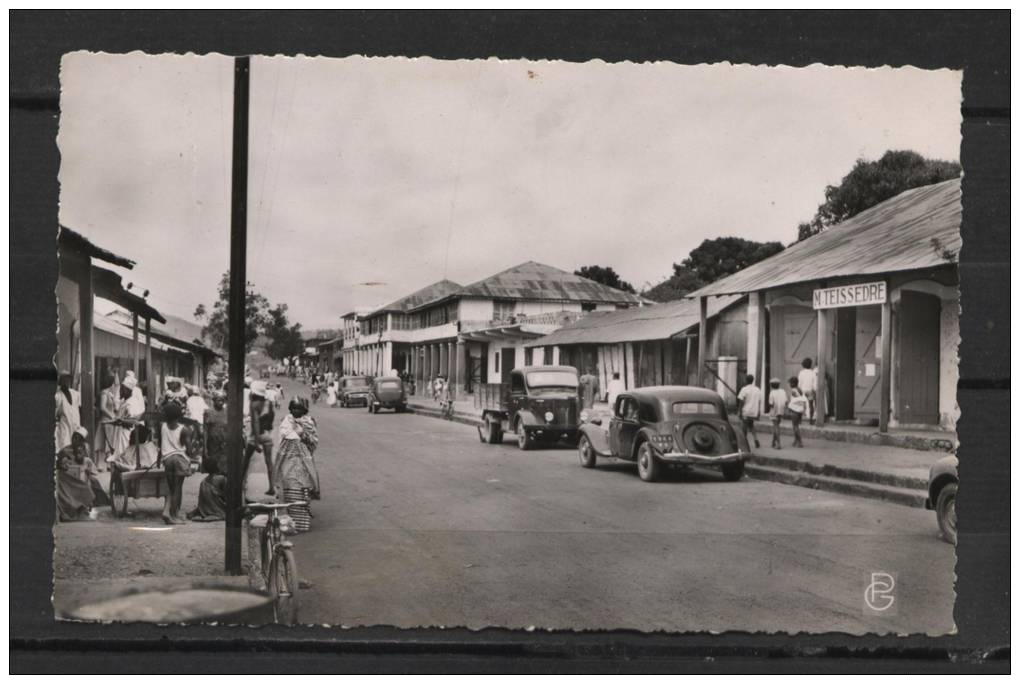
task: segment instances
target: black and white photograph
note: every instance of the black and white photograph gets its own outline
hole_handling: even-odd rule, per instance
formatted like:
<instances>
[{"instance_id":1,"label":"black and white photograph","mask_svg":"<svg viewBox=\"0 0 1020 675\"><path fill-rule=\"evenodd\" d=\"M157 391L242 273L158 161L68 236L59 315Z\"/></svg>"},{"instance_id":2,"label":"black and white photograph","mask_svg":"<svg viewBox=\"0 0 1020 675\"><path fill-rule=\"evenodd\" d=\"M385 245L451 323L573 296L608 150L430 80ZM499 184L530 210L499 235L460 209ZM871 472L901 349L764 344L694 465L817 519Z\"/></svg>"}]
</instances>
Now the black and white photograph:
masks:
<instances>
[{"instance_id":1,"label":"black and white photograph","mask_svg":"<svg viewBox=\"0 0 1020 675\"><path fill-rule=\"evenodd\" d=\"M959 346L965 300L960 299L962 71L952 69L489 59L76 52L63 55L60 73L60 187L54 409L53 613L61 621L313 625L341 630L358 627L929 635L954 634Z\"/></svg>"}]
</instances>

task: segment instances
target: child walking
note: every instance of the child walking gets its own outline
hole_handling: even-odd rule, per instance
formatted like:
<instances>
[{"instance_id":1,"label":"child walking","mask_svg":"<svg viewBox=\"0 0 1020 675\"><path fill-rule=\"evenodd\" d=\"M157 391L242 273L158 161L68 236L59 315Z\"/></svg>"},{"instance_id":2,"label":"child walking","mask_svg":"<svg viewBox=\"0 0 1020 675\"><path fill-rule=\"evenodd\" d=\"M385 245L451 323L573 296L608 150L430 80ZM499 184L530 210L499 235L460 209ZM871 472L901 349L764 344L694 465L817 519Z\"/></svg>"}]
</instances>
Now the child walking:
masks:
<instances>
[{"instance_id":1,"label":"child walking","mask_svg":"<svg viewBox=\"0 0 1020 675\"><path fill-rule=\"evenodd\" d=\"M745 378L745 386L741 388L737 398L740 405L740 418L745 439L749 433L753 440L755 448L760 448L760 443L755 433L754 424L759 419L761 408L761 401L762 391L754 384L755 380L754 375L748 374Z\"/></svg>"},{"instance_id":2,"label":"child walking","mask_svg":"<svg viewBox=\"0 0 1020 675\"><path fill-rule=\"evenodd\" d=\"M769 415L772 426L772 448L781 449L780 432L780 425L788 404L788 397L785 391L781 387L781 381L777 378L770 379L770 392L768 400L769 410Z\"/></svg>"},{"instance_id":3,"label":"child walking","mask_svg":"<svg viewBox=\"0 0 1020 675\"><path fill-rule=\"evenodd\" d=\"M788 381L791 393L790 401L788 407L793 428L794 436L793 446L803 448L803 444L801 436L801 423L804 415L809 409L809 400L799 386L798 377L791 377Z\"/></svg>"}]
</instances>

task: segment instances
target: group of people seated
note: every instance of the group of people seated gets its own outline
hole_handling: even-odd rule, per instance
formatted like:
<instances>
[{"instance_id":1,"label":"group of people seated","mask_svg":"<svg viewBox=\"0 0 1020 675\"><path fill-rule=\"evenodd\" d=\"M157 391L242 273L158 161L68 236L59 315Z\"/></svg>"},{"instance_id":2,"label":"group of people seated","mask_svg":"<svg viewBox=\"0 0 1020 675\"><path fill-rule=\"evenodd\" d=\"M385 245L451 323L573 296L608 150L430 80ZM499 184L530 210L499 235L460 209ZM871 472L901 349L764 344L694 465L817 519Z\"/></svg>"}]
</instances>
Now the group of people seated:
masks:
<instances>
[{"instance_id":1,"label":"group of people seated","mask_svg":"<svg viewBox=\"0 0 1020 675\"><path fill-rule=\"evenodd\" d=\"M104 381L100 401L100 420L95 456L88 442L88 432L78 421L80 398L70 386L71 376L62 373L56 397L57 502L61 522L94 519L97 507L112 504L98 479L101 461L112 472L114 489L123 489L124 474L141 470L165 481L166 493L161 518L168 524L183 524L189 520L210 521L225 519L228 474L226 393L217 390L207 394L175 377L167 377L165 391L159 396L157 415L146 415L146 402L133 372L127 371L119 382L111 377ZM246 477L250 461L256 452L264 456L270 483L267 494L305 501L319 497L318 476L312 455L318 443L315 421L308 415L308 401L298 397L289 402L287 415L280 424L276 443L273 432L275 414L283 394L281 386L246 378L244 393L244 457L241 474ZM185 480L197 470L207 474L200 485L196 508L183 513L183 489ZM292 511L299 532L309 527L311 515L307 506Z\"/></svg>"}]
</instances>

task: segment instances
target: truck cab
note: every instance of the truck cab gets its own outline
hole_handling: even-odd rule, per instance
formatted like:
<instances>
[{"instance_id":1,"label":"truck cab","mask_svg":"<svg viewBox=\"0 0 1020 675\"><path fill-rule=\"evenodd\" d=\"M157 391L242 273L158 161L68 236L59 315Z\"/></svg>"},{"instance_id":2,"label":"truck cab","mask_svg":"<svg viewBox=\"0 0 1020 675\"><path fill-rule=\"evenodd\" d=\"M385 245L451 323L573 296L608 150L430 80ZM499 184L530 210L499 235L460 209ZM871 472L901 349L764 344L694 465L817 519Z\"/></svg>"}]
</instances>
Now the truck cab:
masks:
<instances>
[{"instance_id":1,"label":"truck cab","mask_svg":"<svg viewBox=\"0 0 1020 675\"><path fill-rule=\"evenodd\" d=\"M503 434L508 432L516 435L520 449L529 449L541 442L552 444L563 441L575 445L578 438L581 410L577 369L569 366L533 366L514 369L510 374L509 381L498 385L485 385L481 391L482 423L479 427L479 437L484 442L496 444L502 442Z\"/></svg>"}]
</instances>

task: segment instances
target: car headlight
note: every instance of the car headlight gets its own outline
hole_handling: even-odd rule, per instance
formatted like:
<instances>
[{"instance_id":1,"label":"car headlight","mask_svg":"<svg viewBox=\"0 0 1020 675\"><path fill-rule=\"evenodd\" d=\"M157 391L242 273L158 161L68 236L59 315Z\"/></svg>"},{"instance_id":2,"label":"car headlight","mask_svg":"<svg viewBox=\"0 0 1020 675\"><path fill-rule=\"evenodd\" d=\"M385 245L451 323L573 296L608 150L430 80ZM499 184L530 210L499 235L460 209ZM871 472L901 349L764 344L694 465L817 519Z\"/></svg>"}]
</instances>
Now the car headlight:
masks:
<instances>
[{"instance_id":1,"label":"car headlight","mask_svg":"<svg viewBox=\"0 0 1020 675\"><path fill-rule=\"evenodd\" d=\"M553 412L549 411L547 411L544 416L546 421L548 422L552 422L554 420L554 416Z\"/></svg>"}]
</instances>

